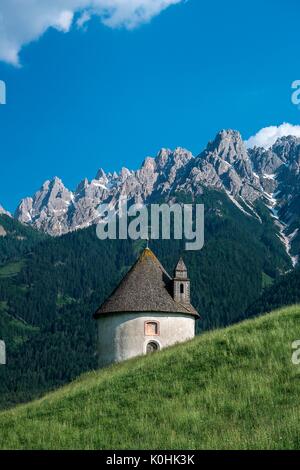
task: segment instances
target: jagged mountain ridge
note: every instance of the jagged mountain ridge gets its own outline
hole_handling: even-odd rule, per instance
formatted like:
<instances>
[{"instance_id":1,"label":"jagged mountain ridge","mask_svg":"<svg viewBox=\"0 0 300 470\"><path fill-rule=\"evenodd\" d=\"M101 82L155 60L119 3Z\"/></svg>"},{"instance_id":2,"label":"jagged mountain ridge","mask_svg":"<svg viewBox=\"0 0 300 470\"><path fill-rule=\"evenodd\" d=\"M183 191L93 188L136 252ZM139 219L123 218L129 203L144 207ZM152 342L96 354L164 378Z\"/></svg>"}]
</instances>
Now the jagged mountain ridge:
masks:
<instances>
[{"instance_id":1,"label":"jagged mountain ridge","mask_svg":"<svg viewBox=\"0 0 300 470\"><path fill-rule=\"evenodd\" d=\"M299 254L300 236L299 232L300 222L300 138L290 136L281 138L268 150L261 148L247 149L239 132L232 130L221 130L213 141L209 142L205 150L195 157L187 150L179 147L172 151L168 149L161 149L155 158L147 156L140 169L133 171L124 168L118 173L106 173L101 168L92 182L84 179L73 192L67 189L59 178L55 177L52 181L46 181L41 188L34 196L23 199L16 210L15 216L19 221L29 224L54 236L60 235L95 224L99 219L97 208L100 203L108 203L114 207L121 195L126 195L131 201L149 203L158 196L168 200L178 191L191 193L195 196L203 194L203 188L213 188L224 192L239 209L249 216L259 218L255 208L256 202L260 200L267 206L280 232L280 236L295 265Z\"/></svg>"},{"instance_id":2,"label":"jagged mountain ridge","mask_svg":"<svg viewBox=\"0 0 300 470\"><path fill-rule=\"evenodd\" d=\"M6 215L10 217L11 217L11 216L10 212L6 211L0 203L0 215Z\"/></svg>"}]
</instances>

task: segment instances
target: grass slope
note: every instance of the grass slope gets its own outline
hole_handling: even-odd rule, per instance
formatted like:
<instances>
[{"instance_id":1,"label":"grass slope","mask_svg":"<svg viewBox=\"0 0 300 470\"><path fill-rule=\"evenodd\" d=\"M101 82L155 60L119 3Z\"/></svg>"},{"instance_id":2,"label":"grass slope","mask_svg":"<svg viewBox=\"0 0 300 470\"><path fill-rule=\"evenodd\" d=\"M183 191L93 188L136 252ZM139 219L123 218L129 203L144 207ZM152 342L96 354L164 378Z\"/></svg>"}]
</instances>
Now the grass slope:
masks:
<instances>
[{"instance_id":1,"label":"grass slope","mask_svg":"<svg viewBox=\"0 0 300 470\"><path fill-rule=\"evenodd\" d=\"M206 333L185 344L178 345L148 357L134 359L97 372L88 373L69 385L47 395L43 399L0 413L0 448L9 449L209 449L300 449L300 412L299 393L300 371L291 361L292 350L291 343L300 337L300 304L222 330Z\"/></svg>"}]
</instances>

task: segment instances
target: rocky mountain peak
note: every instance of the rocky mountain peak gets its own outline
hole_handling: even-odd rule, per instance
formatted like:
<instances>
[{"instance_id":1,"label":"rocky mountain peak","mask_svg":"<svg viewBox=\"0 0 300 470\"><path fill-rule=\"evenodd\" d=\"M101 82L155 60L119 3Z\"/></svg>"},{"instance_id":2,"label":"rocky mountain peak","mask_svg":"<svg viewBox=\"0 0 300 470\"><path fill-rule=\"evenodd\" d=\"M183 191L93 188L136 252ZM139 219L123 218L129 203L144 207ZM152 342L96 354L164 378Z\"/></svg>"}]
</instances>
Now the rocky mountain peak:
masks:
<instances>
[{"instance_id":1,"label":"rocky mountain peak","mask_svg":"<svg viewBox=\"0 0 300 470\"><path fill-rule=\"evenodd\" d=\"M286 136L278 139L272 147L272 151L284 162L294 161L298 159L300 155L300 138L293 136Z\"/></svg>"},{"instance_id":2,"label":"rocky mountain peak","mask_svg":"<svg viewBox=\"0 0 300 470\"><path fill-rule=\"evenodd\" d=\"M185 164L194 158L193 154L189 151L186 149L181 147L177 147L172 153L172 159L174 163L174 164L178 164L181 165Z\"/></svg>"},{"instance_id":3,"label":"rocky mountain peak","mask_svg":"<svg viewBox=\"0 0 300 470\"><path fill-rule=\"evenodd\" d=\"M263 178L267 178L278 173L279 168L281 172L284 171L284 166L289 166L290 169L294 168L298 170L300 163L300 138L293 136L285 136L278 139L271 148L267 149L260 147L256 147L248 150L249 155L255 172L259 173Z\"/></svg>"},{"instance_id":4,"label":"rocky mountain peak","mask_svg":"<svg viewBox=\"0 0 300 470\"><path fill-rule=\"evenodd\" d=\"M61 221L66 216L69 207L73 199L73 193L66 188L60 178L55 177L51 180L47 180L32 198L27 198L23 199L17 208L15 213L15 217L22 222L32 224L38 228L50 233L56 232L62 234Z\"/></svg>"},{"instance_id":5,"label":"rocky mountain peak","mask_svg":"<svg viewBox=\"0 0 300 470\"><path fill-rule=\"evenodd\" d=\"M162 148L158 153L155 159L158 171L166 171L174 169L177 170L181 167L187 164L190 160L194 158L191 152L181 147L177 147L173 152L169 149Z\"/></svg>"},{"instance_id":6,"label":"rocky mountain peak","mask_svg":"<svg viewBox=\"0 0 300 470\"><path fill-rule=\"evenodd\" d=\"M206 149L195 159L195 165L192 165L190 176L192 187L207 186L225 190L234 197L240 196L246 200L253 201L259 197L261 188L258 179L253 172L251 161L248 152L239 132L232 130L222 130L217 135L215 139L208 144ZM196 189L196 193L199 193L199 189Z\"/></svg>"},{"instance_id":7,"label":"rocky mountain peak","mask_svg":"<svg viewBox=\"0 0 300 470\"><path fill-rule=\"evenodd\" d=\"M160 149L156 156L155 161L157 165L158 168L164 168L171 154L172 153L170 149L165 148L161 148L163 149Z\"/></svg>"},{"instance_id":8,"label":"rocky mountain peak","mask_svg":"<svg viewBox=\"0 0 300 470\"><path fill-rule=\"evenodd\" d=\"M54 202L54 199L59 198L65 202L69 202L71 201L73 196L72 192L67 189L60 178L56 177L54 177L50 182L48 189L48 193L45 194L45 197L48 197L50 201Z\"/></svg>"},{"instance_id":9,"label":"rocky mountain peak","mask_svg":"<svg viewBox=\"0 0 300 470\"><path fill-rule=\"evenodd\" d=\"M233 164L237 160L248 160L248 155L246 147L239 132L234 130L221 130L213 141L209 143L205 152L210 153L216 155L231 164Z\"/></svg>"},{"instance_id":10,"label":"rocky mountain peak","mask_svg":"<svg viewBox=\"0 0 300 470\"><path fill-rule=\"evenodd\" d=\"M152 171L154 171L156 167L156 163L154 158L152 157L146 157L142 164L141 169Z\"/></svg>"},{"instance_id":11,"label":"rocky mountain peak","mask_svg":"<svg viewBox=\"0 0 300 470\"><path fill-rule=\"evenodd\" d=\"M120 173L120 177L121 181L125 181L131 174L131 172L128 168L124 167L123 166Z\"/></svg>"},{"instance_id":12,"label":"rocky mountain peak","mask_svg":"<svg viewBox=\"0 0 300 470\"><path fill-rule=\"evenodd\" d=\"M97 173L95 179L98 180L107 180L107 177L105 171L101 168L100 168Z\"/></svg>"},{"instance_id":13,"label":"rocky mountain peak","mask_svg":"<svg viewBox=\"0 0 300 470\"><path fill-rule=\"evenodd\" d=\"M0 215L6 215L10 217L12 217L10 213L11 212L6 211L0 203Z\"/></svg>"},{"instance_id":14,"label":"rocky mountain peak","mask_svg":"<svg viewBox=\"0 0 300 470\"><path fill-rule=\"evenodd\" d=\"M78 195L82 194L88 187L89 186L89 182L87 178L84 178L78 185L75 191L75 194Z\"/></svg>"}]
</instances>

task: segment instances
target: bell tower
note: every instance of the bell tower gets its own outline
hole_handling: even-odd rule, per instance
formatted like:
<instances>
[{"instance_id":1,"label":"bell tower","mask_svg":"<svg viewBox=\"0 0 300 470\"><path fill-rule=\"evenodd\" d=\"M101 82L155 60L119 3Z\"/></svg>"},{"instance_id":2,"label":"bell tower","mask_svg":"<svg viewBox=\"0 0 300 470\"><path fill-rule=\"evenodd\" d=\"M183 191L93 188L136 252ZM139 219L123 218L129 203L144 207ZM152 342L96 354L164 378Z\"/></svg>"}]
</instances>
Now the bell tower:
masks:
<instances>
[{"instance_id":1,"label":"bell tower","mask_svg":"<svg viewBox=\"0 0 300 470\"><path fill-rule=\"evenodd\" d=\"M173 297L176 302L190 304L190 281L187 274L187 269L185 264L182 258L180 258L174 271L173 286Z\"/></svg>"}]
</instances>

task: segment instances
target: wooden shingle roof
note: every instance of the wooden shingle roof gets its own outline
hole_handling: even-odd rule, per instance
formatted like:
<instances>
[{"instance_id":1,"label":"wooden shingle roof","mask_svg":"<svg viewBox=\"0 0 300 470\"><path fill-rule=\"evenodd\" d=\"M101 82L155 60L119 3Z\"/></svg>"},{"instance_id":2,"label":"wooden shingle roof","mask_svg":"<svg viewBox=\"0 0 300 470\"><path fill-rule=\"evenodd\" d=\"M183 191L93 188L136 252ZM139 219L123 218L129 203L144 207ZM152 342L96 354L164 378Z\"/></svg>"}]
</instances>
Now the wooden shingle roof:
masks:
<instances>
[{"instance_id":1,"label":"wooden shingle roof","mask_svg":"<svg viewBox=\"0 0 300 470\"><path fill-rule=\"evenodd\" d=\"M146 248L115 290L111 295L101 306L94 315L96 319L105 314L128 312L152 312L175 313L187 314L199 317L197 312L191 304L185 304L174 301L172 294L172 279L163 267L152 251L148 248Z\"/></svg>"}]
</instances>

